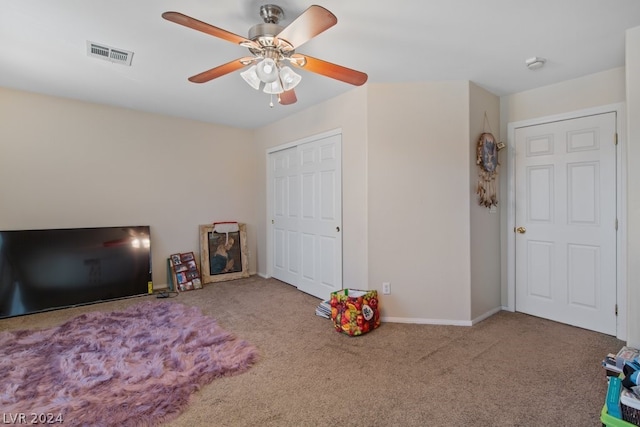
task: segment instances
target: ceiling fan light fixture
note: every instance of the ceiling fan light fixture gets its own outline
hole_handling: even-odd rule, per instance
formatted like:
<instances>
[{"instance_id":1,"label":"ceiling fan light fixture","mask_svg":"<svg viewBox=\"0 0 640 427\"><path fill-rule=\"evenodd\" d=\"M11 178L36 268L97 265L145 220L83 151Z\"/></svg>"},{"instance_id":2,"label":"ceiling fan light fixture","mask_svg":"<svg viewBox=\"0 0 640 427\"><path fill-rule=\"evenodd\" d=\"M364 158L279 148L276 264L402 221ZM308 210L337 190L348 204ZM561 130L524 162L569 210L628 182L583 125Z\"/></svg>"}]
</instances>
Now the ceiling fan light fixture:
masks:
<instances>
[{"instance_id":1,"label":"ceiling fan light fixture","mask_svg":"<svg viewBox=\"0 0 640 427\"><path fill-rule=\"evenodd\" d=\"M261 81L256 71L257 67L254 65L247 70L241 73L240 74L243 79L252 87L256 90L259 90Z\"/></svg>"},{"instance_id":2,"label":"ceiling fan light fixture","mask_svg":"<svg viewBox=\"0 0 640 427\"><path fill-rule=\"evenodd\" d=\"M280 69L280 79L282 83L283 89L285 92L294 88L299 84L302 79L300 75L296 73L288 66L285 66Z\"/></svg>"},{"instance_id":3,"label":"ceiling fan light fixture","mask_svg":"<svg viewBox=\"0 0 640 427\"><path fill-rule=\"evenodd\" d=\"M256 71L257 75L262 82L268 83L272 83L278 79L278 70L276 62L270 58L266 58L258 63L256 67Z\"/></svg>"},{"instance_id":4,"label":"ceiling fan light fixture","mask_svg":"<svg viewBox=\"0 0 640 427\"><path fill-rule=\"evenodd\" d=\"M263 92L269 94L280 94L284 92L284 91L279 79L276 79L275 81L268 83L266 83Z\"/></svg>"}]
</instances>

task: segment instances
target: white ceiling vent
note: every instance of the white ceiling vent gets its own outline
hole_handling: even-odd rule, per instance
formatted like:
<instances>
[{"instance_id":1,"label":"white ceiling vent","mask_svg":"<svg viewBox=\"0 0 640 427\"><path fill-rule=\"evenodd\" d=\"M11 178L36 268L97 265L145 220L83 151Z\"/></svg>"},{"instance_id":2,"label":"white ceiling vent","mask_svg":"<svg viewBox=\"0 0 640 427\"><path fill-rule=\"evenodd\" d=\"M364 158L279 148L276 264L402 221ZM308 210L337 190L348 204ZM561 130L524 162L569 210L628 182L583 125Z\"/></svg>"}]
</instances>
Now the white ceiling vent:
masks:
<instances>
[{"instance_id":1,"label":"white ceiling vent","mask_svg":"<svg viewBox=\"0 0 640 427\"><path fill-rule=\"evenodd\" d=\"M132 56L133 58L133 52L128 51L89 41L87 41L87 56L99 58L115 63L131 66Z\"/></svg>"}]
</instances>

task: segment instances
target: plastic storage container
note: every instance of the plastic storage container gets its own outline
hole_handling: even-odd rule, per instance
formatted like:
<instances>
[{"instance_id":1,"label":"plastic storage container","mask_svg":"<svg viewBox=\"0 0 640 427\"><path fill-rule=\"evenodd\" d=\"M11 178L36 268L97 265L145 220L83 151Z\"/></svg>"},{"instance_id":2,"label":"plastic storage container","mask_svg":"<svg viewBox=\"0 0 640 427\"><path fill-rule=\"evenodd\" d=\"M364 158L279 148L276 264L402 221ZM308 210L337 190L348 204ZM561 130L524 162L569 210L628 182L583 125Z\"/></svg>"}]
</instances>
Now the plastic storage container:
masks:
<instances>
[{"instance_id":1,"label":"plastic storage container","mask_svg":"<svg viewBox=\"0 0 640 427\"><path fill-rule=\"evenodd\" d=\"M612 416L608 414L606 405L604 405L601 411L601 415L600 419L603 425L610 427L635 427L634 425L621 419Z\"/></svg>"},{"instance_id":2,"label":"plastic storage container","mask_svg":"<svg viewBox=\"0 0 640 427\"><path fill-rule=\"evenodd\" d=\"M640 426L640 400L636 398L630 390L624 389L621 393L620 401L622 412L622 419L636 426Z\"/></svg>"}]
</instances>

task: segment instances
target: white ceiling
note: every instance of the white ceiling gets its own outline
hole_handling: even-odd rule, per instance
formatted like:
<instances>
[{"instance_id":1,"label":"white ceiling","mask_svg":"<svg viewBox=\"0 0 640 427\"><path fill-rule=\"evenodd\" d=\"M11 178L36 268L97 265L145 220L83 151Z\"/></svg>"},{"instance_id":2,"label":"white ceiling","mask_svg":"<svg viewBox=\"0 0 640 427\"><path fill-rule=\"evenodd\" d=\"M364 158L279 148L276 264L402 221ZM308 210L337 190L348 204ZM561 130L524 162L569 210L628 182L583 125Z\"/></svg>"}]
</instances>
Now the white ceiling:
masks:
<instances>
[{"instance_id":1,"label":"white ceiling","mask_svg":"<svg viewBox=\"0 0 640 427\"><path fill-rule=\"evenodd\" d=\"M204 84L189 83L188 77L248 54L247 49L162 19L161 14L166 11L177 11L245 37L251 25L262 22L259 13L260 4L272 2L285 10L285 26L314 2L297 0L3 0L0 15L0 86L251 129L262 126L352 89L348 84L301 70L303 80L296 89L298 101L295 105L269 107L269 96L248 86L237 71ZM617 67L624 65L624 29L640 26L640 0L405 0L318 0L318 4L332 11L338 18L337 24L301 47L298 52L368 73L370 83L454 80L470 80L497 95L509 94ZM134 52L131 68L86 56L86 40ZM549 60L543 69L531 71L525 67L525 60L535 55Z\"/></svg>"}]
</instances>

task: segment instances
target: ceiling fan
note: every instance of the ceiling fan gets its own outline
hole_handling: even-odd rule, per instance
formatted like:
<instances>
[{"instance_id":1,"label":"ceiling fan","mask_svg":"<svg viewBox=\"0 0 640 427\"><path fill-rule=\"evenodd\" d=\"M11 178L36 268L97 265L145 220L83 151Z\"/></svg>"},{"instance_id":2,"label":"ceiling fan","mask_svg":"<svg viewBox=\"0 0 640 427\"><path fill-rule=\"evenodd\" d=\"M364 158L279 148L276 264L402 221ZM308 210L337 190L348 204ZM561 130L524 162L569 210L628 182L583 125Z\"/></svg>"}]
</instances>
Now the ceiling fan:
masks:
<instances>
[{"instance_id":1,"label":"ceiling fan","mask_svg":"<svg viewBox=\"0 0 640 427\"><path fill-rule=\"evenodd\" d=\"M293 71L289 65L351 84L359 86L367 82L368 74L295 52L297 48L337 23L337 18L328 10L320 6L312 5L287 26L283 27L277 23L285 16L281 7L271 4L260 6L260 15L265 22L252 26L246 38L177 12L169 11L162 14L163 19L185 26L239 45L248 48L252 56L243 57L192 76L188 80L195 83L204 83L249 66L241 75L246 82L258 91L261 87L264 93L278 96L279 104L286 105L295 103L297 99L294 88L301 81L301 77Z\"/></svg>"}]
</instances>

